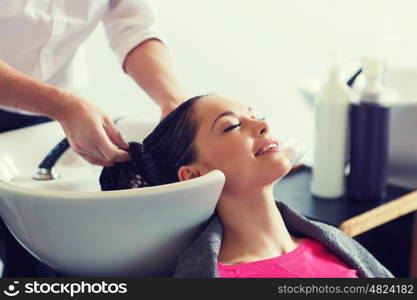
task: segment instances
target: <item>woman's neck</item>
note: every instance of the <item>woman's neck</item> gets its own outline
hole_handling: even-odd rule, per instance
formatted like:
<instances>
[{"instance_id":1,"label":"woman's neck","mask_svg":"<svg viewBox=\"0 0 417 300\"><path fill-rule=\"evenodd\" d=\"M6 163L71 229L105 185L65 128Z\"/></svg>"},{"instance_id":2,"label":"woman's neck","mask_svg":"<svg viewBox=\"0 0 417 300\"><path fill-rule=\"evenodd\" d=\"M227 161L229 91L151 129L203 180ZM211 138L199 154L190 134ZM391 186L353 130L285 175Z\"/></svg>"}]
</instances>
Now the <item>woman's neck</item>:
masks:
<instances>
[{"instance_id":1,"label":"woman's neck","mask_svg":"<svg viewBox=\"0 0 417 300\"><path fill-rule=\"evenodd\" d=\"M222 194L217 210L223 225L224 231L219 258L219 262L231 264L241 263L270 258L279 256L295 249L300 241L294 237L288 232L281 215L276 206L272 191L273 187L269 186L258 190L245 191L244 193L226 193Z\"/></svg>"}]
</instances>

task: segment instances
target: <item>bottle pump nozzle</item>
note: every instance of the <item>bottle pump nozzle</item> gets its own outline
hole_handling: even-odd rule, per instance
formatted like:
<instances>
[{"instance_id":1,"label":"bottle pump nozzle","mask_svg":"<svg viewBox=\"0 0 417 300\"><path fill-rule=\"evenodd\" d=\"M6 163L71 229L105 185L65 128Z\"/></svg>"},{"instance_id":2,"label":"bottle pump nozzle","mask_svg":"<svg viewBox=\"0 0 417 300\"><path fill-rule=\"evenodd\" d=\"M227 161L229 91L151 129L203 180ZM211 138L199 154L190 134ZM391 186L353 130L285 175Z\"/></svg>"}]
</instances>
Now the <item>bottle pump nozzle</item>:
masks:
<instances>
[{"instance_id":1,"label":"bottle pump nozzle","mask_svg":"<svg viewBox=\"0 0 417 300\"><path fill-rule=\"evenodd\" d=\"M383 60L375 58L363 58L363 72L365 79L365 84L363 92L369 94L378 94L380 90L381 86L382 74L383 74L384 64Z\"/></svg>"}]
</instances>

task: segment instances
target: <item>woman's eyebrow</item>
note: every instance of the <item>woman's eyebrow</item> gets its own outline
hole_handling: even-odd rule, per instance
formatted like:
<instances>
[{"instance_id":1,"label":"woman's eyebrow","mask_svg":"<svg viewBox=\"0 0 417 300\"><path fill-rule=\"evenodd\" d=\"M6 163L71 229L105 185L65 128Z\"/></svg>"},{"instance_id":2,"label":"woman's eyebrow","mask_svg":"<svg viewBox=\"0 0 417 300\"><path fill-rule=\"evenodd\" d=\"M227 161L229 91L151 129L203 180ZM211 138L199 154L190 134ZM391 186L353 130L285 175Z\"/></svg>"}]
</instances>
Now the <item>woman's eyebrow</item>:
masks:
<instances>
[{"instance_id":1,"label":"woman's eyebrow","mask_svg":"<svg viewBox=\"0 0 417 300\"><path fill-rule=\"evenodd\" d=\"M224 112L223 112L217 116L215 120L214 120L212 124L210 132L211 131L212 131L214 127L216 122L221 118L225 116L232 115L237 115L231 111L226 111Z\"/></svg>"},{"instance_id":2,"label":"woman's eyebrow","mask_svg":"<svg viewBox=\"0 0 417 300\"><path fill-rule=\"evenodd\" d=\"M234 112L230 111L227 111L223 112L217 116L215 120L213 121L210 132L212 131L214 127L216 122L221 118L225 116L231 115L235 116L236 114ZM252 110L252 108L250 107L248 107L248 112L251 112Z\"/></svg>"}]
</instances>

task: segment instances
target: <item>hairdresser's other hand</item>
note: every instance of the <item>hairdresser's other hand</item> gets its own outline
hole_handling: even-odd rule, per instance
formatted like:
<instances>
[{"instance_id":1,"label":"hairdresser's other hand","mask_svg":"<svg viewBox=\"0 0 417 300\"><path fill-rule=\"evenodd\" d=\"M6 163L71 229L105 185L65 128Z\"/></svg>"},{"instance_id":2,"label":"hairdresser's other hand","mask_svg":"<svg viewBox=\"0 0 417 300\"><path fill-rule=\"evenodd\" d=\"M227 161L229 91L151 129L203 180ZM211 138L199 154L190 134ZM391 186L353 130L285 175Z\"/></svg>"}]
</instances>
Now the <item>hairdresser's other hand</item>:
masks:
<instances>
[{"instance_id":1,"label":"hairdresser's other hand","mask_svg":"<svg viewBox=\"0 0 417 300\"><path fill-rule=\"evenodd\" d=\"M102 112L99 108L92 104L79 98L76 98L65 105L65 109L60 113L56 119L61 125L70 144L72 149L83 158L92 164L104 166L110 166L117 162L121 162L130 160L130 155L126 150L130 147L122 138L114 123L108 115Z\"/></svg>"}]
</instances>

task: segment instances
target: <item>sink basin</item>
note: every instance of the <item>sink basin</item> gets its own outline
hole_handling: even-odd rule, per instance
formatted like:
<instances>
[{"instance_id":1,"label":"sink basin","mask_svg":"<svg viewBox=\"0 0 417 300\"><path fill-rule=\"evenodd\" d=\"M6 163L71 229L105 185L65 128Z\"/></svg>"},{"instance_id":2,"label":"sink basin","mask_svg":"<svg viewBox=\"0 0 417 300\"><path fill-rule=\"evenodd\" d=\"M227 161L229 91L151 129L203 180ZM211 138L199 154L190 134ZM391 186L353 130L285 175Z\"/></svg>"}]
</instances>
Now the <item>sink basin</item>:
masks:
<instances>
[{"instance_id":1,"label":"sink basin","mask_svg":"<svg viewBox=\"0 0 417 300\"><path fill-rule=\"evenodd\" d=\"M98 179L102 168L88 164L70 149L57 161L55 171L60 174L60 178L50 181L36 181L31 178L37 170L37 166L47 154L64 136L59 124L52 122L0 134L0 213L6 225L18 241L34 256L65 276L129 276L160 277L169 276L175 267L178 256L190 245L213 213L224 184L224 174L216 170L204 176L186 181L160 186L128 190L101 192ZM117 124L126 141L141 141L156 125L155 121L141 121L134 117L126 117Z\"/></svg>"},{"instance_id":2,"label":"sink basin","mask_svg":"<svg viewBox=\"0 0 417 300\"><path fill-rule=\"evenodd\" d=\"M19 186L37 189L54 190L100 191L100 187L97 179L101 171L101 166L93 166L89 164L71 150L63 154L56 166L58 173L62 175L59 180L43 181L37 181L32 178L37 170L38 165L46 155L61 139L65 137L58 123L52 122L0 134L0 179Z\"/></svg>"}]
</instances>

